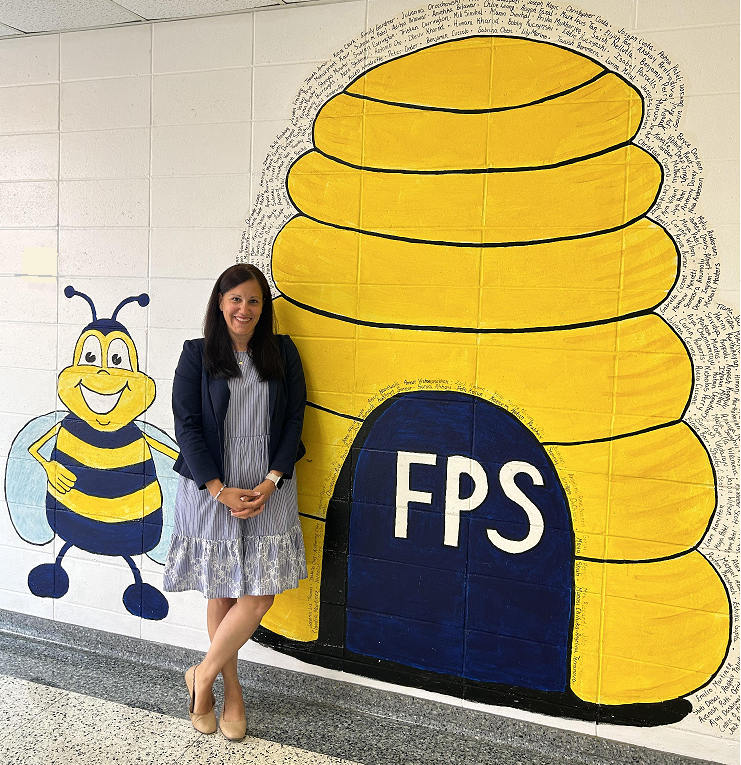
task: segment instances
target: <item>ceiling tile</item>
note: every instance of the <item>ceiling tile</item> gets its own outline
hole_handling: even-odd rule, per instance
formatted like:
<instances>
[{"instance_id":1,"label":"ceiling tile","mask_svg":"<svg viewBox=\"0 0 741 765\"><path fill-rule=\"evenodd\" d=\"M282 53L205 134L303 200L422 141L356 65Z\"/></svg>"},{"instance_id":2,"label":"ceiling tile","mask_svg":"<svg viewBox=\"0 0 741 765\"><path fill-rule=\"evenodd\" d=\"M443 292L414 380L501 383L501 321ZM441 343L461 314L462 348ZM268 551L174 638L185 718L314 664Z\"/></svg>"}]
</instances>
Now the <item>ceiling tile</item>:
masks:
<instances>
[{"instance_id":1,"label":"ceiling tile","mask_svg":"<svg viewBox=\"0 0 741 765\"><path fill-rule=\"evenodd\" d=\"M16 35L20 33L19 30L1 23L0 24L0 37L5 36L12 35Z\"/></svg>"},{"instance_id":2,"label":"ceiling tile","mask_svg":"<svg viewBox=\"0 0 741 765\"><path fill-rule=\"evenodd\" d=\"M46 0L0 0L0 22L26 32L56 31L85 28L141 20L139 16L108 0L57 0L53 2Z\"/></svg>"},{"instance_id":3,"label":"ceiling tile","mask_svg":"<svg viewBox=\"0 0 741 765\"><path fill-rule=\"evenodd\" d=\"M149 20L195 16L201 16L239 11L260 7L280 4L280 0L119 0L120 4L131 11Z\"/></svg>"}]
</instances>

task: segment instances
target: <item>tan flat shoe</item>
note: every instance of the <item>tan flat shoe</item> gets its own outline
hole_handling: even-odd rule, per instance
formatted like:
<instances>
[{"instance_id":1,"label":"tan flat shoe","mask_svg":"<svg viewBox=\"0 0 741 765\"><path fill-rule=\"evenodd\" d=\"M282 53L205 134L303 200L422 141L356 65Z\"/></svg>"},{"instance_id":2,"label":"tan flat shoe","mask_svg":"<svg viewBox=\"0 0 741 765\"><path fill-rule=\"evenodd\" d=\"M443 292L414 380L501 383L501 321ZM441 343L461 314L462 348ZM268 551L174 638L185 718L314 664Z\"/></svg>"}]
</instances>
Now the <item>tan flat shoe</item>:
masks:
<instances>
[{"instance_id":1,"label":"tan flat shoe","mask_svg":"<svg viewBox=\"0 0 741 765\"><path fill-rule=\"evenodd\" d=\"M219 720L219 727L224 736L231 741L238 741L244 738L246 734L246 719L235 721L225 721L222 714Z\"/></svg>"},{"instance_id":2,"label":"tan flat shoe","mask_svg":"<svg viewBox=\"0 0 741 765\"><path fill-rule=\"evenodd\" d=\"M206 734L211 734L215 732L217 728L215 712L214 711L214 698L212 693L212 707L207 713L199 714L194 712L195 700L195 672L198 665L194 665L187 670L185 674L185 680L190 698L189 712L191 721L194 728L200 732Z\"/></svg>"}]
</instances>

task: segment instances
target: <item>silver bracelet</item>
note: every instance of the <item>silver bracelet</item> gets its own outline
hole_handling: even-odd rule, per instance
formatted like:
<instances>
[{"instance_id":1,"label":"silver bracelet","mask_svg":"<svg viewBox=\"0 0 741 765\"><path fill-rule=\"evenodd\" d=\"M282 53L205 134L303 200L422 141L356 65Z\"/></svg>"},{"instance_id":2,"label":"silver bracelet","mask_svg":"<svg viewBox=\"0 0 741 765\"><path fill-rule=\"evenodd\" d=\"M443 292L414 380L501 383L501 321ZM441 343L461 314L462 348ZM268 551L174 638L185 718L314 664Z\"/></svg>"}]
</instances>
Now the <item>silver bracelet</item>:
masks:
<instances>
[{"instance_id":1,"label":"silver bracelet","mask_svg":"<svg viewBox=\"0 0 741 765\"><path fill-rule=\"evenodd\" d=\"M224 483L222 486L214 497L214 500L218 500L219 497L222 492L226 487L226 486Z\"/></svg>"}]
</instances>

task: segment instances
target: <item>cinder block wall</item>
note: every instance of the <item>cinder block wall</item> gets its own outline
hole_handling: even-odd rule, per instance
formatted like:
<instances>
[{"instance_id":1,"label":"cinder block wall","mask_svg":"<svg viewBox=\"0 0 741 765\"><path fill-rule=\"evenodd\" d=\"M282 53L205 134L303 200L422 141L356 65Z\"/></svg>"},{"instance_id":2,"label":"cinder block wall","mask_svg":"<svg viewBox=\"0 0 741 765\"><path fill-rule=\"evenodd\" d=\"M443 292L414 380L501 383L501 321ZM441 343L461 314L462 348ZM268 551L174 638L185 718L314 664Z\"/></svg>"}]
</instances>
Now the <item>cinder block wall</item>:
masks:
<instances>
[{"instance_id":1,"label":"cinder block wall","mask_svg":"<svg viewBox=\"0 0 741 765\"><path fill-rule=\"evenodd\" d=\"M69 284L93 298L100 316L109 316L121 299L147 291L151 298L149 307L127 306L121 315L137 347L141 368L156 381L157 398L143 418L173 435L170 396L173 371L184 339L199 336L203 309L215 275L234 262L270 144L289 123L293 101L305 79L347 41L416 4L407 0L355 0L325 5L299 5L226 16L0 40L0 464L5 465L15 435L33 418L61 407L56 392L58 371L69 365L79 332L91 320L88 306L80 299L67 300L62 291ZM581 7L650 42L681 67L685 86L684 135L698 150L705 173L700 211L716 235L721 267L716 301L738 309L739 249L739 123L738 7L728 0L667 2L663 0L582 0ZM175 645L206 649L205 602L195 593L169 596L171 613L165 621L140 620L125 612L119 594L131 581L127 564L72 550L64 560L71 580L68 595L56 601L31 595L26 576L35 565L53 562L62 541L33 546L18 537L5 504L0 507L0 608ZM627 740L702 756L729 757L724 738L687 730L621 731ZM256 646L246 647L244 657L316 672L326 672ZM139 555L144 580L161 588L162 567ZM48 271L38 265L50 251L58 252L57 273L51 278L30 278ZM547 723L597 733L598 726L551 719Z\"/></svg>"}]
</instances>

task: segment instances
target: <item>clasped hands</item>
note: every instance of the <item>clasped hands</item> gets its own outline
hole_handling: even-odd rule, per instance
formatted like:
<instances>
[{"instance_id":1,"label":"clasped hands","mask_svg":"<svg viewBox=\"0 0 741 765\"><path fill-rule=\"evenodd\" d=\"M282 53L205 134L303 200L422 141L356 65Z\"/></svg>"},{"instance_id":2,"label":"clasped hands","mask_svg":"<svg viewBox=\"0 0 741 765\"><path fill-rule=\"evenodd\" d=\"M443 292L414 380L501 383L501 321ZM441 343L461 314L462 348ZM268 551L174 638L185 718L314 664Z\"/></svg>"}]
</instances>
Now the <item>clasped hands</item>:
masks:
<instances>
[{"instance_id":1,"label":"clasped hands","mask_svg":"<svg viewBox=\"0 0 741 765\"><path fill-rule=\"evenodd\" d=\"M276 489L275 483L267 478L253 489L245 489L234 487L224 487L217 500L230 509L232 516L243 519L257 516L263 511L265 503ZM222 483L216 479L214 487L210 481L206 486L214 497L221 487Z\"/></svg>"}]
</instances>

